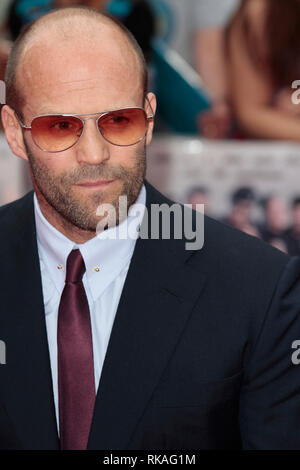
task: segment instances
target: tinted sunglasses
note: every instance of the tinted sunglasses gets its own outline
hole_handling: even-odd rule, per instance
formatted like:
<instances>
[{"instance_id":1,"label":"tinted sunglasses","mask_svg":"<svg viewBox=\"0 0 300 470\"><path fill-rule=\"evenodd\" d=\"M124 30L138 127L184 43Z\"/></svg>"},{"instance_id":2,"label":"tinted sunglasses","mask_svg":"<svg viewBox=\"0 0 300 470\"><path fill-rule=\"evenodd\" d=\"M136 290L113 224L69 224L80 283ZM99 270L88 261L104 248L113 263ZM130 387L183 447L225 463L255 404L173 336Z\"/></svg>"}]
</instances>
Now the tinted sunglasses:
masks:
<instances>
[{"instance_id":1,"label":"tinted sunglasses","mask_svg":"<svg viewBox=\"0 0 300 470\"><path fill-rule=\"evenodd\" d=\"M52 114L36 116L32 121L30 126L25 126L17 115L20 124L24 130L31 130L33 140L40 149L47 152L61 152L70 148L76 144L83 134L85 122L90 119L94 119L99 132L106 141L114 145L121 146L130 146L139 142L145 138L148 129L149 121L153 119L154 114L147 115L144 109L140 107L129 107L101 113L81 114Z\"/></svg>"}]
</instances>

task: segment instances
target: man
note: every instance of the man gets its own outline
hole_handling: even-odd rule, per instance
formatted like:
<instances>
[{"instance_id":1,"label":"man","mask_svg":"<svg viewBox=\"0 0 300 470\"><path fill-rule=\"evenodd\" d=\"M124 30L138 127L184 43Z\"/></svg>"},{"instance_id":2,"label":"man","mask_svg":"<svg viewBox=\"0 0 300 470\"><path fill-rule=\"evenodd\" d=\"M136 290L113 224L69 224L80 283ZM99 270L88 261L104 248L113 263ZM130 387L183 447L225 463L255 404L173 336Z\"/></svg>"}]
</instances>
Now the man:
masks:
<instances>
[{"instance_id":1,"label":"man","mask_svg":"<svg viewBox=\"0 0 300 470\"><path fill-rule=\"evenodd\" d=\"M7 105L2 108L2 118L8 143L15 154L28 161L35 192L1 208L1 299L0 322L1 344L6 346L6 362L0 365L0 448L7 449L137 449L299 448L300 373L293 357L295 344L300 334L300 309L299 262L236 230L206 218L204 248L186 249L187 236L176 237L177 225L170 229L170 240L156 234L152 218L145 216L156 206L173 204L145 181L145 147L151 140L156 103L154 94L146 92L146 72L144 60L133 38L109 18L90 10L73 8L53 12L41 18L26 30L14 46L7 68ZM147 218L150 237L111 237L129 221L141 234ZM116 209L116 222L110 226L102 210L109 207ZM128 215L121 214L120 196L127 200ZM137 203L141 208L142 222L132 209Z\"/></svg>"},{"instance_id":2,"label":"man","mask_svg":"<svg viewBox=\"0 0 300 470\"><path fill-rule=\"evenodd\" d=\"M187 196L187 204L191 204L193 209L197 209L197 204L199 209L199 205L203 205L203 210L206 214L210 214L210 209L209 192L208 188L204 186L193 186L193 187L189 189Z\"/></svg>"},{"instance_id":3,"label":"man","mask_svg":"<svg viewBox=\"0 0 300 470\"><path fill-rule=\"evenodd\" d=\"M251 214L255 200L255 196L254 192L251 187L240 187L234 191L231 197L232 206L229 214L224 220L224 222L231 226L236 228L250 235L259 236L258 230L252 222L251 219Z\"/></svg>"},{"instance_id":4,"label":"man","mask_svg":"<svg viewBox=\"0 0 300 470\"><path fill-rule=\"evenodd\" d=\"M271 239L277 238L282 239L286 228L287 222L288 210L284 200L280 196L276 195L270 195L261 200L262 207L264 211L265 223L260 229L262 239L270 244Z\"/></svg>"},{"instance_id":5,"label":"man","mask_svg":"<svg viewBox=\"0 0 300 470\"><path fill-rule=\"evenodd\" d=\"M261 202L264 213L265 219L263 224L259 228L260 235L263 240L275 247L291 255L295 254L288 251L288 245L285 236L287 221L288 212L287 207L284 200L280 196L276 195L271 195L264 198Z\"/></svg>"}]
</instances>

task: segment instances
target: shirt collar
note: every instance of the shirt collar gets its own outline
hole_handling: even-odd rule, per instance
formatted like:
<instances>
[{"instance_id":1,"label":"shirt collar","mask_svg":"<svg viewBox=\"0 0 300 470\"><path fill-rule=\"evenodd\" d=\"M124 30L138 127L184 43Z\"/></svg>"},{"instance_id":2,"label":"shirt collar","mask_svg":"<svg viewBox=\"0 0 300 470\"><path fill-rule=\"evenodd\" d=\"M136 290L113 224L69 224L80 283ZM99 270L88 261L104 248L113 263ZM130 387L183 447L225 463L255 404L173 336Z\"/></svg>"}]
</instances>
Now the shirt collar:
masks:
<instances>
[{"instance_id":1,"label":"shirt collar","mask_svg":"<svg viewBox=\"0 0 300 470\"><path fill-rule=\"evenodd\" d=\"M83 244L77 244L68 238L59 231L51 224L47 220L42 213L35 192L34 195L34 207L39 255L44 262L52 280L59 292L61 292L65 283L66 267L66 262L69 254L72 249L79 248L83 257L86 268L86 272L84 278L88 284L94 300L96 300L106 287L119 273L130 259L133 253L138 232L145 211L146 195L146 190L144 185L143 185L136 201L130 208L127 218L123 222L117 226L109 228Z\"/></svg>"}]
</instances>

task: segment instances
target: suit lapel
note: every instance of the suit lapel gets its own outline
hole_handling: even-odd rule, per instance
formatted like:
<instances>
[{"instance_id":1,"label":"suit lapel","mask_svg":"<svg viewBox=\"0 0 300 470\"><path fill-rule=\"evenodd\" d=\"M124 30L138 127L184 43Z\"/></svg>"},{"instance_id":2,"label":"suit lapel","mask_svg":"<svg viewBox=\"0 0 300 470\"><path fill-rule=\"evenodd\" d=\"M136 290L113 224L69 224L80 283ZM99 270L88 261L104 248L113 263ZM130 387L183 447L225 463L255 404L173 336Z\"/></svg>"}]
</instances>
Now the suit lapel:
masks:
<instances>
[{"instance_id":1,"label":"suit lapel","mask_svg":"<svg viewBox=\"0 0 300 470\"><path fill-rule=\"evenodd\" d=\"M196 273L186 262L193 252L184 250L182 240L146 240L139 238L130 265L113 327L100 381L88 449L125 449L128 445L135 428L171 356L204 285L205 277L200 273ZM158 203L153 189L147 184L147 205L148 211L151 203Z\"/></svg>"},{"instance_id":2,"label":"suit lapel","mask_svg":"<svg viewBox=\"0 0 300 470\"><path fill-rule=\"evenodd\" d=\"M6 363L0 370L1 396L9 417L12 421L12 425L19 439L19 448L30 449L57 449L59 444L57 433L48 347L39 263L36 239L32 195L31 193L23 198L21 208L16 210L8 233L11 237L10 243L5 242L6 251L0 255L1 283L1 304L0 331L1 339L6 342L7 359Z\"/></svg>"}]
</instances>

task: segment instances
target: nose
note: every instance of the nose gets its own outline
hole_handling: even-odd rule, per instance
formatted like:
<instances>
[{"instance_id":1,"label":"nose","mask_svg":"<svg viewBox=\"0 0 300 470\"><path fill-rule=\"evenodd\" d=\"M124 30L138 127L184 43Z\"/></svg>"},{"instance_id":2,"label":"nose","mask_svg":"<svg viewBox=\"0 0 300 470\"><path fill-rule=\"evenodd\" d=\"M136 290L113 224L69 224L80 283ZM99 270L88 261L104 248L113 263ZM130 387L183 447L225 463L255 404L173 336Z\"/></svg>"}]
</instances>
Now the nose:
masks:
<instances>
[{"instance_id":1,"label":"nose","mask_svg":"<svg viewBox=\"0 0 300 470\"><path fill-rule=\"evenodd\" d=\"M99 131L97 127L96 118L86 118L83 132L76 146L77 159L79 163L92 164L98 164L110 158L110 146L108 142L103 138Z\"/></svg>"}]
</instances>

